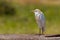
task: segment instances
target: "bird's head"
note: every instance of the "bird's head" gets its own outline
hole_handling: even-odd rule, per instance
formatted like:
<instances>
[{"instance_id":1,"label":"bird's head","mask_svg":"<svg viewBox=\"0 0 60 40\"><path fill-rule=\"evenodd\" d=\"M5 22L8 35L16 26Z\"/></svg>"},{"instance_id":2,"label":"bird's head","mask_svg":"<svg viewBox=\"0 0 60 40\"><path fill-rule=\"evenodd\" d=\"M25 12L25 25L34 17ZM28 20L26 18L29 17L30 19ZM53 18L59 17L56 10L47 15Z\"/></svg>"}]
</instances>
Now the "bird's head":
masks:
<instances>
[{"instance_id":1,"label":"bird's head","mask_svg":"<svg viewBox=\"0 0 60 40\"><path fill-rule=\"evenodd\" d=\"M35 13L38 13L42 11L38 9L36 9L32 11Z\"/></svg>"}]
</instances>

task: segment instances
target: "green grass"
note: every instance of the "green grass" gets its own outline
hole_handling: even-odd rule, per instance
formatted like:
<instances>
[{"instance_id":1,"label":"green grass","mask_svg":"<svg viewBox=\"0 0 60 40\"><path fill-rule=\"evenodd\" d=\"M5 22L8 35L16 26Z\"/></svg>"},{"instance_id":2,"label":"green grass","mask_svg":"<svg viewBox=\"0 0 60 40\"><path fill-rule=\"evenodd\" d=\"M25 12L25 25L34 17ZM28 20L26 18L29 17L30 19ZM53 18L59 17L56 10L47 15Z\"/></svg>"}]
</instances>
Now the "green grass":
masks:
<instances>
[{"instance_id":1,"label":"green grass","mask_svg":"<svg viewBox=\"0 0 60 40\"><path fill-rule=\"evenodd\" d=\"M38 28L35 20L34 15L32 12L32 10L36 9L34 8L39 8L41 10L43 10L41 11L45 14L46 20L46 30L45 34L60 34L60 6L48 6L42 5L38 6L40 5L31 4L23 6L18 4L13 3L12 5L14 5L12 6L16 8L16 16L10 17L8 16L0 17L0 34L38 34L39 32L39 28Z\"/></svg>"}]
</instances>

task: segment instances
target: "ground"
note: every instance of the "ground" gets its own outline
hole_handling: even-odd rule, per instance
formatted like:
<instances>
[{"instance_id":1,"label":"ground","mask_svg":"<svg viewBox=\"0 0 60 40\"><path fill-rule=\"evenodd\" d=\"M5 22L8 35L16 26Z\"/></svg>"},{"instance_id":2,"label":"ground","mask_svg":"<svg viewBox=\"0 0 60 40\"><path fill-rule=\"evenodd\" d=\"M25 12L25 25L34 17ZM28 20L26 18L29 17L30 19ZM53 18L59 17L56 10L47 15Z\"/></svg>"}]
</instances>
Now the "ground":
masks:
<instances>
[{"instance_id":1,"label":"ground","mask_svg":"<svg viewBox=\"0 0 60 40\"><path fill-rule=\"evenodd\" d=\"M53 35L55 37L52 37L52 35L39 35L29 34L3 34L5 35L1 34L0 36L0 40L60 40L60 36L59 38L60 34L57 38L57 35ZM50 36L50 37L49 38L49 36Z\"/></svg>"}]
</instances>

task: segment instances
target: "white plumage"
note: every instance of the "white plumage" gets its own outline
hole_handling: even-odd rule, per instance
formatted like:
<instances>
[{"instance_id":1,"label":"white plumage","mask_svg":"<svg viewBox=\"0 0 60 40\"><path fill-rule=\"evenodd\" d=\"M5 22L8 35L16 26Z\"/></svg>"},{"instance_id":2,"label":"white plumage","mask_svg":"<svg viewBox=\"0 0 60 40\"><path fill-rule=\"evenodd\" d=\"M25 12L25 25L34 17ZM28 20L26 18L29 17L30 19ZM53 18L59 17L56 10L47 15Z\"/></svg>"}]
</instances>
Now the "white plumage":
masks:
<instances>
[{"instance_id":1,"label":"white plumage","mask_svg":"<svg viewBox=\"0 0 60 40\"><path fill-rule=\"evenodd\" d=\"M44 34L45 28L45 17L42 11L38 10L40 9L35 9L34 11L35 15L35 18L38 25L39 29L41 29L41 34ZM40 32L40 31L39 30L39 32Z\"/></svg>"}]
</instances>

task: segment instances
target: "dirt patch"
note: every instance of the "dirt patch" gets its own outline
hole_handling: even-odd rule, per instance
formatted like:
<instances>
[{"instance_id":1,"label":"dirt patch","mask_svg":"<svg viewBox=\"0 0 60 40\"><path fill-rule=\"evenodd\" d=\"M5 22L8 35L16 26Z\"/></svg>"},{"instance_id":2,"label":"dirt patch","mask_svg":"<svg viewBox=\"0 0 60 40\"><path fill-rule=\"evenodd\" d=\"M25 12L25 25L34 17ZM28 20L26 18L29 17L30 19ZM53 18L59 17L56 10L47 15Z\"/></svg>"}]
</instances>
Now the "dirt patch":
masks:
<instances>
[{"instance_id":1,"label":"dirt patch","mask_svg":"<svg viewBox=\"0 0 60 40\"><path fill-rule=\"evenodd\" d=\"M39 36L37 35L32 35L22 34L18 35L20 34L7 34L3 35L4 34L0 35L0 39L9 40L39 40Z\"/></svg>"},{"instance_id":2,"label":"dirt patch","mask_svg":"<svg viewBox=\"0 0 60 40\"><path fill-rule=\"evenodd\" d=\"M29 34L4 34L6 35L1 34L0 37L1 40L60 40L60 35L37 35ZM47 36L51 36L49 37ZM53 36L54 36L53 38L52 36ZM57 36L56 38L55 36Z\"/></svg>"}]
</instances>

